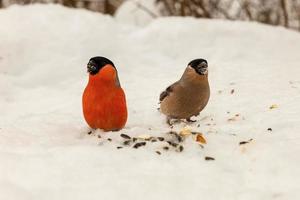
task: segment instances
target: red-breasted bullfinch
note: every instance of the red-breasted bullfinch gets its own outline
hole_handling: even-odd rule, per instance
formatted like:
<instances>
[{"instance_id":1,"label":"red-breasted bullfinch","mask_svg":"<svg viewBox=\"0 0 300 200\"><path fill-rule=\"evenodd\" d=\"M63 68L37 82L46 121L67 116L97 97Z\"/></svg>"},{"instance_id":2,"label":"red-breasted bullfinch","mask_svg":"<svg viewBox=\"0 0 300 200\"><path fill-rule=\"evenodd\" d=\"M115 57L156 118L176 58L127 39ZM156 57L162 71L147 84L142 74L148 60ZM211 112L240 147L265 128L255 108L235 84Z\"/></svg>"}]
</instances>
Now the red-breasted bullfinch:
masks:
<instances>
[{"instance_id":1,"label":"red-breasted bullfinch","mask_svg":"<svg viewBox=\"0 0 300 200\"><path fill-rule=\"evenodd\" d=\"M207 104L210 96L210 89L208 79L208 64L206 60L202 59L195 59L190 62L184 72L180 80L176 82L171 85L164 91L160 95L160 108L161 112L167 116L167 121L170 125L170 119L185 119L190 122L195 122L190 119L193 116L197 116L204 108Z\"/></svg>"},{"instance_id":2,"label":"red-breasted bullfinch","mask_svg":"<svg viewBox=\"0 0 300 200\"><path fill-rule=\"evenodd\" d=\"M112 61L104 57L94 57L89 60L87 66L87 70L89 74L89 78L88 83L84 91L82 99L83 112L85 120L91 128L95 129L99 128L105 131L116 131L121 129L125 126L127 119L127 110L125 93L121 87L118 76L118 73L115 66Z\"/></svg>"}]
</instances>

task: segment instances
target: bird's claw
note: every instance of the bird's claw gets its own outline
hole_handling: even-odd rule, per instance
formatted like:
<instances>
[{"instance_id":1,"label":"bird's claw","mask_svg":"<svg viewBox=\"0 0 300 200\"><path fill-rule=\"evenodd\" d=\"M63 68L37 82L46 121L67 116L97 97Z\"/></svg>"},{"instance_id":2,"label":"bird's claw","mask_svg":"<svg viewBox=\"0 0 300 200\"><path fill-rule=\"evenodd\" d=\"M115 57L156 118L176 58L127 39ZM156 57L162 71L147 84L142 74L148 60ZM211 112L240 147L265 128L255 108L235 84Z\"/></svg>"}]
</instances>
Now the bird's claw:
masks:
<instances>
[{"instance_id":1,"label":"bird's claw","mask_svg":"<svg viewBox=\"0 0 300 200\"><path fill-rule=\"evenodd\" d=\"M176 123L179 123L181 121L178 119L173 119L168 117L166 122L167 122L168 125L172 128L174 127L172 126Z\"/></svg>"},{"instance_id":2,"label":"bird's claw","mask_svg":"<svg viewBox=\"0 0 300 200\"><path fill-rule=\"evenodd\" d=\"M189 118L187 118L186 121L190 123L193 123L197 121L198 120L193 120Z\"/></svg>"}]
</instances>

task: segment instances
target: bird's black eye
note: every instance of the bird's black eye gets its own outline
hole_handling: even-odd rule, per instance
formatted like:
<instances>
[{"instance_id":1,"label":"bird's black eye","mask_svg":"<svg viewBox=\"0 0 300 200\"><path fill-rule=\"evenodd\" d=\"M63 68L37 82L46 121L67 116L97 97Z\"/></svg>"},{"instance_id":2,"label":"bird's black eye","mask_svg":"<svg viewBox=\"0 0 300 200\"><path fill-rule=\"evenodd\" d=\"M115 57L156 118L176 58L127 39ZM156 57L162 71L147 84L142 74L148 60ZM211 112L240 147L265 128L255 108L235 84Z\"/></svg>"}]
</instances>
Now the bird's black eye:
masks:
<instances>
[{"instance_id":1,"label":"bird's black eye","mask_svg":"<svg viewBox=\"0 0 300 200\"><path fill-rule=\"evenodd\" d=\"M87 70L89 74L90 73L92 75L93 75L97 74L99 70L98 67L93 64L89 63L87 66Z\"/></svg>"}]
</instances>

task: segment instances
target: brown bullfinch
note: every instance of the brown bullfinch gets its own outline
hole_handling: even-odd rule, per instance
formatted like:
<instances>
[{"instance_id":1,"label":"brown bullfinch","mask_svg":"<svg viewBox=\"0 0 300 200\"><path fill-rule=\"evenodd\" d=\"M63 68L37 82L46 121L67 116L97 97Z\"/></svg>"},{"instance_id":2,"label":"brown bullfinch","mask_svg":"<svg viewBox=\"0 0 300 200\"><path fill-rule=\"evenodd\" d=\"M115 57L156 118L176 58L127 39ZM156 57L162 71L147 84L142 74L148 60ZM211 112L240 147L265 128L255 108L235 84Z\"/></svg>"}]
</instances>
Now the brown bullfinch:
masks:
<instances>
[{"instance_id":1,"label":"brown bullfinch","mask_svg":"<svg viewBox=\"0 0 300 200\"><path fill-rule=\"evenodd\" d=\"M170 119L185 119L190 122L195 122L190 119L193 116L197 116L204 108L207 104L210 96L210 89L208 79L208 64L206 60L202 59L195 59L190 62L186 68L181 78L176 82L171 85L164 91L160 95L160 108L161 112L167 116L167 121L170 125Z\"/></svg>"},{"instance_id":2,"label":"brown bullfinch","mask_svg":"<svg viewBox=\"0 0 300 200\"><path fill-rule=\"evenodd\" d=\"M88 83L84 91L82 99L83 113L85 119L89 126L94 129L102 129L105 131L116 131L121 129L124 127L127 120L127 110L125 94L120 84L117 71L113 62L108 59L104 57L92 57L87 65L87 70L89 74L89 78Z\"/></svg>"}]
</instances>

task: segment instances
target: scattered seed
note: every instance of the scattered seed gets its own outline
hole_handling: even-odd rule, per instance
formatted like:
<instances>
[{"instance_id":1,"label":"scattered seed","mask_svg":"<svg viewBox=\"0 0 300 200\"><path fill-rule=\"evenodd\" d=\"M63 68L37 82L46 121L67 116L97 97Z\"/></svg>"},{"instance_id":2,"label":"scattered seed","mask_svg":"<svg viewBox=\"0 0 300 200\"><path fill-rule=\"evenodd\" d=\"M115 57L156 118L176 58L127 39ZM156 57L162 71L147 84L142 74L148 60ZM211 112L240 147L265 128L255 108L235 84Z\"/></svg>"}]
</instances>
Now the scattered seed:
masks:
<instances>
[{"instance_id":1,"label":"scattered seed","mask_svg":"<svg viewBox=\"0 0 300 200\"><path fill-rule=\"evenodd\" d=\"M96 137L101 138L101 136L99 135Z\"/></svg>"},{"instance_id":2,"label":"scattered seed","mask_svg":"<svg viewBox=\"0 0 300 200\"><path fill-rule=\"evenodd\" d=\"M205 147L201 144L198 145L203 149Z\"/></svg>"},{"instance_id":3,"label":"scattered seed","mask_svg":"<svg viewBox=\"0 0 300 200\"><path fill-rule=\"evenodd\" d=\"M248 143L252 141L254 139L251 139L247 141L242 141L238 144L240 145L243 145Z\"/></svg>"},{"instance_id":4,"label":"scattered seed","mask_svg":"<svg viewBox=\"0 0 300 200\"><path fill-rule=\"evenodd\" d=\"M198 124L197 127L200 127L200 124Z\"/></svg>"},{"instance_id":5,"label":"scattered seed","mask_svg":"<svg viewBox=\"0 0 300 200\"><path fill-rule=\"evenodd\" d=\"M272 128L269 128L266 130L271 131L272 131Z\"/></svg>"},{"instance_id":6,"label":"scattered seed","mask_svg":"<svg viewBox=\"0 0 300 200\"><path fill-rule=\"evenodd\" d=\"M130 136L125 134L121 134L120 136L125 139L131 139L131 137Z\"/></svg>"},{"instance_id":7,"label":"scattered seed","mask_svg":"<svg viewBox=\"0 0 300 200\"><path fill-rule=\"evenodd\" d=\"M146 134L141 134L143 135L140 135L136 138L143 140L149 141L152 137L150 135Z\"/></svg>"},{"instance_id":8,"label":"scattered seed","mask_svg":"<svg viewBox=\"0 0 300 200\"><path fill-rule=\"evenodd\" d=\"M118 146L117 149L119 149L124 148L122 146Z\"/></svg>"},{"instance_id":9,"label":"scattered seed","mask_svg":"<svg viewBox=\"0 0 300 200\"><path fill-rule=\"evenodd\" d=\"M169 147L168 146L164 146L163 149L165 150L169 150Z\"/></svg>"},{"instance_id":10,"label":"scattered seed","mask_svg":"<svg viewBox=\"0 0 300 200\"><path fill-rule=\"evenodd\" d=\"M196 137L196 141L200 143L205 144L207 143L205 138L203 137L202 133L198 133Z\"/></svg>"},{"instance_id":11,"label":"scattered seed","mask_svg":"<svg viewBox=\"0 0 300 200\"><path fill-rule=\"evenodd\" d=\"M130 145L131 141L132 140L127 140L123 142L123 145Z\"/></svg>"},{"instance_id":12,"label":"scattered seed","mask_svg":"<svg viewBox=\"0 0 300 200\"><path fill-rule=\"evenodd\" d=\"M151 141L152 142L157 142L157 140L153 138Z\"/></svg>"},{"instance_id":13,"label":"scattered seed","mask_svg":"<svg viewBox=\"0 0 300 200\"><path fill-rule=\"evenodd\" d=\"M205 158L206 161L210 161L215 160L215 158L207 156Z\"/></svg>"},{"instance_id":14,"label":"scattered seed","mask_svg":"<svg viewBox=\"0 0 300 200\"><path fill-rule=\"evenodd\" d=\"M181 152L185 149L184 148L181 144L179 147L179 152Z\"/></svg>"},{"instance_id":15,"label":"scattered seed","mask_svg":"<svg viewBox=\"0 0 300 200\"><path fill-rule=\"evenodd\" d=\"M146 144L146 142L138 142L140 143L136 143L133 147L133 148L137 148L136 149L142 146L145 146Z\"/></svg>"},{"instance_id":16,"label":"scattered seed","mask_svg":"<svg viewBox=\"0 0 300 200\"><path fill-rule=\"evenodd\" d=\"M168 134L174 135L172 134L177 134L177 132L173 131L169 131Z\"/></svg>"},{"instance_id":17,"label":"scattered seed","mask_svg":"<svg viewBox=\"0 0 300 200\"><path fill-rule=\"evenodd\" d=\"M167 141L167 142L170 146L177 147L179 145L176 143L171 141Z\"/></svg>"},{"instance_id":18,"label":"scattered seed","mask_svg":"<svg viewBox=\"0 0 300 200\"><path fill-rule=\"evenodd\" d=\"M230 93L233 94L235 91L233 88Z\"/></svg>"},{"instance_id":19,"label":"scattered seed","mask_svg":"<svg viewBox=\"0 0 300 200\"><path fill-rule=\"evenodd\" d=\"M92 131L90 131L89 130L88 135L92 134Z\"/></svg>"},{"instance_id":20,"label":"scattered seed","mask_svg":"<svg viewBox=\"0 0 300 200\"><path fill-rule=\"evenodd\" d=\"M161 155L161 152L160 151L156 151L157 154L160 155Z\"/></svg>"},{"instance_id":21,"label":"scattered seed","mask_svg":"<svg viewBox=\"0 0 300 200\"><path fill-rule=\"evenodd\" d=\"M180 131L178 135L186 137L187 136L191 134L191 127L190 126L186 126L184 127L180 130Z\"/></svg>"},{"instance_id":22,"label":"scattered seed","mask_svg":"<svg viewBox=\"0 0 300 200\"><path fill-rule=\"evenodd\" d=\"M198 133L196 132L192 132L191 131L192 135L196 135Z\"/></svg>"},{"instance_id":23,"label":"scattered seed","mask_svg":"<svg viewBox=\"0 0 300 200\"><path fill-rule=\"evenodd\" d=\"M176 134L175 136L177 140L179 143L183 141L183 139L180 135Z\"/></svg>"},{"instance_id":24,"label":"scattered seed","mask_svg":"<svg viewBox=\"0 0 300 200\"><path fill-rule=\"evenodd\" d=\"M158 137L156 138L160 141L164 141L164 138L162 137Z\"/></svg>"},{"instance_id":25,"label":"scattered seed","mask_svg":"<svg viewBox=\"0 0 300 200\"><path fill-rule=\"evenodd\" d=\"M176 139L178 142L182 142L183 140L183 139L178 133L174 131L169 131L171 132L167 132L169 133L167 134L174 135Z\"/></svg>"},{"instance_id":26,"label":"scattered seed","mask_svg":"<svg viewBox=\"0 0 300 200\"><path fill-rule=\"evenodd\" d=\"M111 142L113 140L110 138L106 139Z\"/></svg>"}]
</instances>

